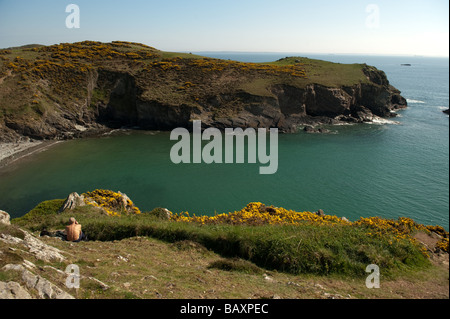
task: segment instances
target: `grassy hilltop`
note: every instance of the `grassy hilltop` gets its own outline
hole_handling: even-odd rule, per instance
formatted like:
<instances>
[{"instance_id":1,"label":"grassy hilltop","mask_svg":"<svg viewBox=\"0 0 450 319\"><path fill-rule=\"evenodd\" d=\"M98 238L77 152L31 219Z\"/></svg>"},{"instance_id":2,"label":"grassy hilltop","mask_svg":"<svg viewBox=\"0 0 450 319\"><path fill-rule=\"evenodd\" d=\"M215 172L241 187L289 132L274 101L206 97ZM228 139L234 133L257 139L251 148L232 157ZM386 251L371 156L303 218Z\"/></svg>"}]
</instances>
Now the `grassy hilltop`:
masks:
<instances>
[{"instance_id":1,"label":"grassy hilltop","mask_svg":"<svg viewBox=\"0 0 450 319\"><path fill-rule=\"evenodd\" d=\"M0 139L12 140L18 136L25 136L37 139L58 139L75 137L86 131L98 129L103 126L127 125L153 129L168 129L188 125L191 120L201 118L207 126L222 127L232 125L236 127L277 127L286 131L293 131L299 124L314 121L331 121L338 116L345 121L366 121L367 115L390 116L393 109L406 106L406 102L389 83L384 72L363 64L341 64L298 57L286 58L275 62L259 63L247 63L207 58L191 54L164 52L142 44L119 41L108 43L85 41L47 46L34 45L0 50Z\"/></svg>"},{"instance_id":2,"label":"grassy hilltop","mask_svg":"<svg viewBox=\"0 0 450 319\"><path fill-rule=\"evenodd\" d=\"M12 226L0 229L2 233L13 234L16 226L38 234L44 226L49 230L63 229L69 217L76 216L91 241L73 244L50 238L42 240L60 249L69 257L64 263L51 264L62 271L70 263L80 264L85 276L94 277L110 287L106 290L86 280L77 296L83 298L270 298L275 295L284 298L424 298L448 298L448 233L442 227L419 225L410 219L388 220L376 217L366 218L353 222L334 216L320 216L314 213L291 211L258 203L251 203L240 211L208 217L185 214L168 214L166 210L158 208L150 212L141 212L130 202L128 212L121 208L120 194L109 191L98 190L87 194L90 204L60 213L64 200L53 200L42 203L23 217L12 220ZM365 287L366 267L371 264L379 265L381 272L382 289L370 290ZM14 260L29 259L16 250L0 260L0 268ZM0 278L12 278L10 273L0 271ZM0 249L6 253L7 247L0 240Z\"/></svg>"}]
</instances>

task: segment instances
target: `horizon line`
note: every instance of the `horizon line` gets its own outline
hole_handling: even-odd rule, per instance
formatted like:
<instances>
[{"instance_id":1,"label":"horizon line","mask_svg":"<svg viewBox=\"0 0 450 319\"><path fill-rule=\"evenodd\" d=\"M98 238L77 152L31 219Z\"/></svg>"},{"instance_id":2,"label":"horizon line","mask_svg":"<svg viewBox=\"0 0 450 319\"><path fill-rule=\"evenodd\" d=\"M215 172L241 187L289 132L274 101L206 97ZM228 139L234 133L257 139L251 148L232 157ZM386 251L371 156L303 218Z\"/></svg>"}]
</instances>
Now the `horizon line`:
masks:
<instances>
[{"instance_id":1,"label":"horizon line","mask_svg":"<svg viewBox=\"0 0 450 319\"><path fill-rule=\"evenodd\" d=\"M362 56L380 56L403 57L418 57L441 58L450 58L450 54L448 55L427 55L423 54L391 53L356 53L358 52L350 53L324 52L313 52L291 51L257 51L223 50L175 50L164 50L154 47L158 50L175 53L177 52L182 53L228 53L251 54L294 54L304 54L327 55L346 55L353 56L357 55ZM86 40L81 41L67 42L62 42L50 44L29 43L1 48L0 49L4 49L19 48L25 46L32 45L36 45L47 46L56 45L62 43L74 43L86 41L93 41L105 43L112 43L112 41ZM130 42L139 43L151 46L154 46L143 42L125 41ZM124 41L126 40L112 40L115 41Z\"/></svg>"},{"instance_id":2,"label":"horizon line","mask_svg":"<svg viewBox=\"0 0 450 319\"><path fill-rule=\"evenodd\" d=\"M395 53L336 53L314 52L288 51L252 51L218 50L210 50L192 51L188 51L182 50L184 51L171 51L169 52L192 53L229 53L252 54L258 53L271 54L306 54L329 55L351 55L356 56L354 55L369 56L388 56L409 57L427 57L446 58L450 57L449 55L425 55L417 54Z\"/></svg>"}]
</instances>

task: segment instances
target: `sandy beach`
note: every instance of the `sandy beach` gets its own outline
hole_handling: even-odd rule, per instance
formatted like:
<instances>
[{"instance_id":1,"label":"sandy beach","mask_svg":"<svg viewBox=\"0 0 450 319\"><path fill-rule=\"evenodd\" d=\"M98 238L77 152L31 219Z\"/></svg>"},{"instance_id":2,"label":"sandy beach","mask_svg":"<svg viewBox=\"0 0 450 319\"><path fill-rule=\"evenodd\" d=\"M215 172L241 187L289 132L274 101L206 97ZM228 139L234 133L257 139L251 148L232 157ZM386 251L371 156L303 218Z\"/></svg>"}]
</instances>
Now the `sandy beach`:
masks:
<instances>
[{"instance_id":1,"label":"sandy beach","mask_svg":"<svg viewBox=\"0 0 450 319\"><path fill-rule=\"evenodd\" d=\"M0 167L3 167L9 164L22 158L30 155L44 150L52 145L62 142L60 141L22 141L24 142L4 143L0 143Z\"/></svg>"}]
</instances>

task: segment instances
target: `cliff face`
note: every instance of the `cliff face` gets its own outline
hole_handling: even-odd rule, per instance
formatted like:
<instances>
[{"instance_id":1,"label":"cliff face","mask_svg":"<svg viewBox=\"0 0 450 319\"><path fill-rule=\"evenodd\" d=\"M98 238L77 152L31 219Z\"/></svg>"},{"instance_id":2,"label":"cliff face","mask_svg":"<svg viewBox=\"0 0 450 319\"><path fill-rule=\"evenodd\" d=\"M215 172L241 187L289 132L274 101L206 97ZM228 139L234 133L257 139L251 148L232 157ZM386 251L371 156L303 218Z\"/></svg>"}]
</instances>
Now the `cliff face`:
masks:
<instances>
[{"instance_id":1,"label":"cliff face","mask_svg":"<svg viewBox=\"0 0 450 319\"><path fill-rule=\"evenodd\" d=\"M283 132L296 132L299 126L307 124L336 124L342 122L362 122L372 120L374 116L385 117L395 116L393 111L406 107L406 101L395 88L391 86L384 72L366 65L344 65L302 58L287 58L273 63L259 64L218 60L186 55L168 54L144 45L120 42L105 45L94 41L64 45L0 51L3 64L0 70L0 140L6 141L15 140L23 136L38 139L60 139L76 137L112 127L129 126L150 129L168 130L178 127L190 127L191 120L200 119L205 127L266 127L277 127Z\"/></svg>"},{"instance_id":2,"label":"cliff face","mask_svg":"<svg viewBox=\"0 0 450 319\"><path fill-rule=\"evenodd\" d=\"M356 84L352 86L334 87L328 87L318 84L309 84L305 87L298 87L288 84L279 84L271 85L266 88L270 95L255 95L239 89L231 93L222 93L212 94L207 97L208 104L200 108L186 104L175 105L162 101L147 99L141 95L145 88L138 87L132 77L121 74L116 74L109 102L103 110L100 118L105 122L151 129L169 130L178 127L189 127L192 120L201 119L204 126L222 128L232 127L253 128L265 128L276 127L285 132L296 132L299 126L307 124L337 124L343 122L349 122L360 123L373 120L374 116L383 117L395 117L394 111L406 107L406 100L401 96L399 91L390 85L382 71L376 72L384 81L380 84L373 82ZM233 105L231 114L217 115L215 111L228 105Z\"/></svg>"}]
</instances>

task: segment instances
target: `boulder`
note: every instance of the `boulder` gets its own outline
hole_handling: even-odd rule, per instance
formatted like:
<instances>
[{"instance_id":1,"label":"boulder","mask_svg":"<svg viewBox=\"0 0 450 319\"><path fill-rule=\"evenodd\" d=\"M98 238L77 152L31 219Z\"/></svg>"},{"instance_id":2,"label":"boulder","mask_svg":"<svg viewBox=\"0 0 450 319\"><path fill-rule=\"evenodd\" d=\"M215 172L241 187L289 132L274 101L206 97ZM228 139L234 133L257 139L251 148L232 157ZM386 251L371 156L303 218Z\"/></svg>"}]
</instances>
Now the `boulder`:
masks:
<instances>
[{"instance_id":1,"label":"boulder","mask_svg":"<svg viewBox=\"0 0 450 319\"><path fill-rule=\"evenodd\" d=\"M322 128L318 128L318 129L312 126L308 126L310 125L306 126L305 125L304 132L312 134L319 134L319 133L323 134L327 134L331 133L331 131L327 129Z\"/></svg>"},{"instance_id":2,"label":"boulder","mask_svg":"<svg viewBox=\"0 0 450 319\"><path fill-rule=\"evenodd\" d=\"M62 206L59 211L59 213L61 213L68 210L72 210L77 207L84 206L86 205L85 201L84 196L80 196L78 193L74 192L69 195L66 200Z\"/></svg>"},{"instance_id":3,"label":"boulder","mask_svg":"<svg viewBox=\"0 0 450 319\"><path fill-rule=\"evenodd\" d=\"M4 211L0 210L0 224L3 224L10 225L10 215Z\"/></svg>"},{"instance_id":4,"label":"boulder","mask_svg":"<svg viewBox=\"0 0 450 319\"><path fill-rule=\"evenodd\" d=\"M318 133L316 129L314 127L310 126L305 126L304 131L304 132L311 133Z\"/></svg>"},{"instance_id":5,"label":"boulder","mask_svg":"<svg viewBox=\"0 0 450 319\"><path fill-rule=\"evenodd\" d=\"M363 106L359 106L356 111L356 117L359 121L364 122L370 122L374 120L374 116L372 112L370 110Z\"/></svg>"},{"instance_id":6,"label":"boulder","mask_svg":"<svg viewBox=\"0 0 450 319\"><path fill-rule=\"evenodd\" d=\"M318 131L320 132L318 133L327 134L331 133L331 131L327 129L320 128Z\"/></svg>"}]
</instances>

